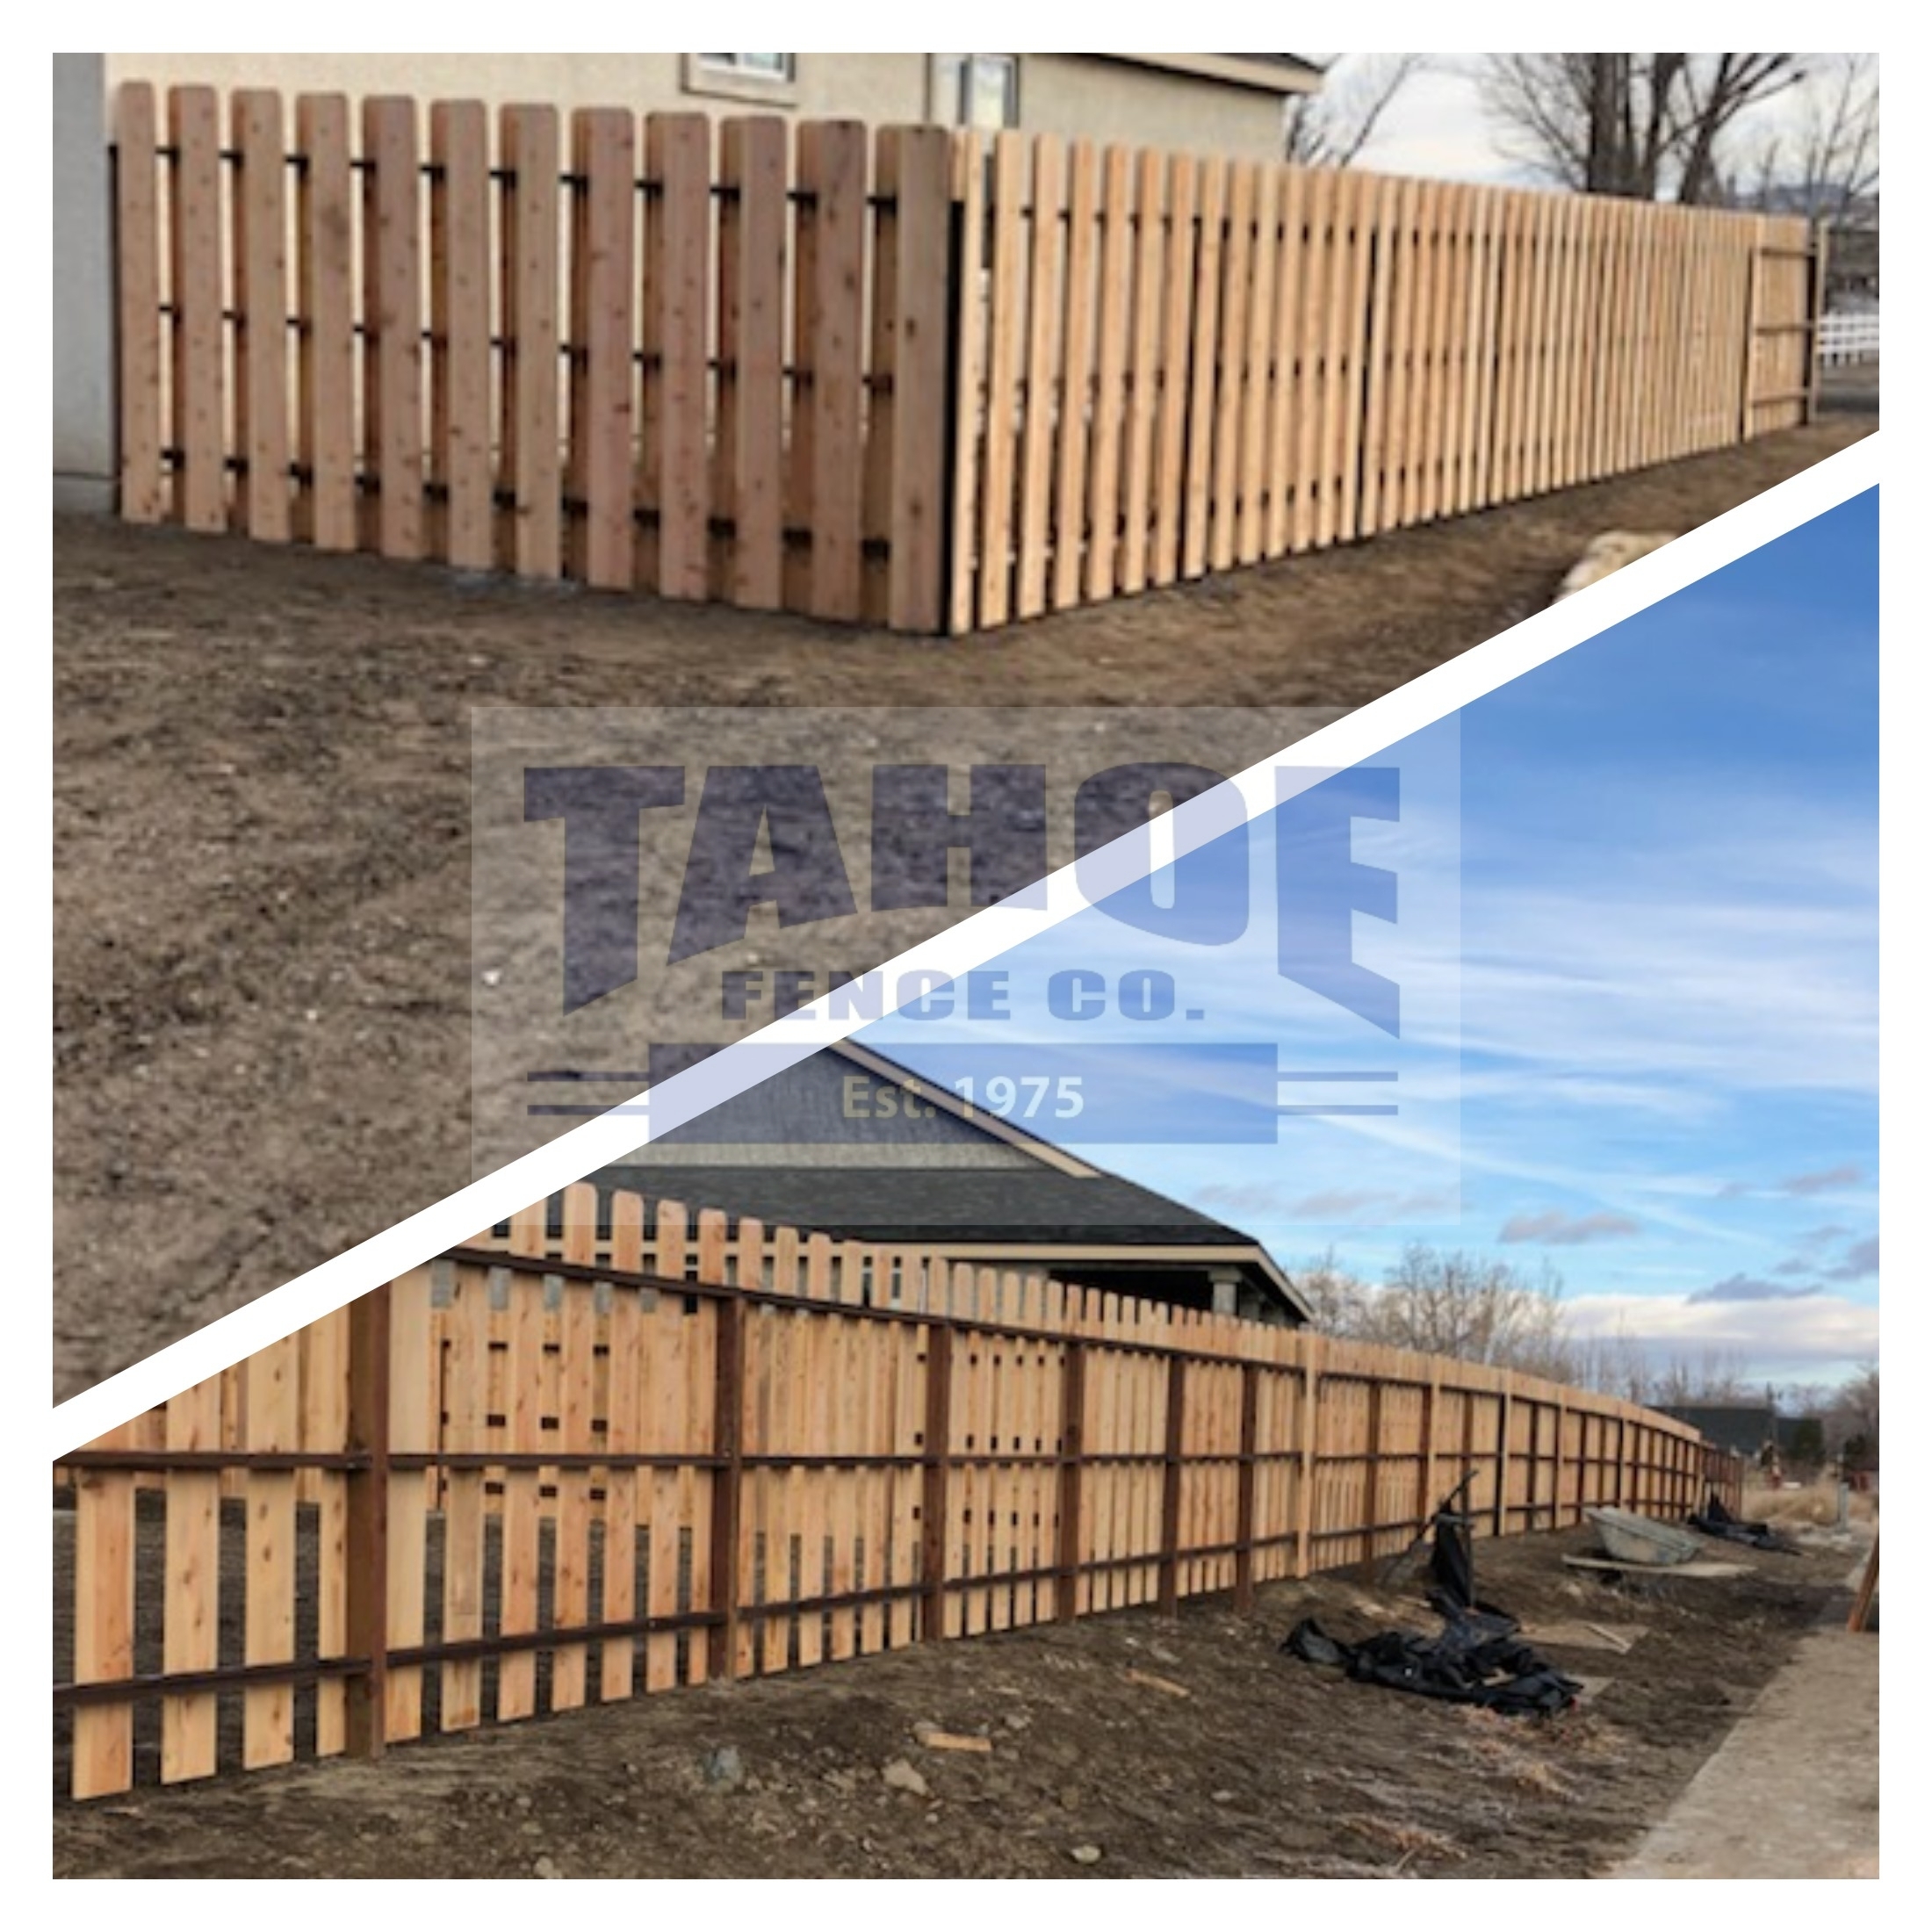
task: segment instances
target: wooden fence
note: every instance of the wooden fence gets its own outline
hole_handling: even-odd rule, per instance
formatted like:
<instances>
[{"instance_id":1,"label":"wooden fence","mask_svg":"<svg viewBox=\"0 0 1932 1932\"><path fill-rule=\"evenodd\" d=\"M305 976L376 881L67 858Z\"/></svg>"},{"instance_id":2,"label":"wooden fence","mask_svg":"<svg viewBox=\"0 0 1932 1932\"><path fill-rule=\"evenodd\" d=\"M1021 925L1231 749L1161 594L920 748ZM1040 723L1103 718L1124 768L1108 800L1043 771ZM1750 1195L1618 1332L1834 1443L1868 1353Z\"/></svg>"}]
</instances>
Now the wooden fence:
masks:
<instances>
[{"instance_id":1,"label":"wooden fence","mask_svg":"<svg viewBox=\"0 0 1932 1932\"><path fill-rule=\"evenodd\" d=\"M68 1457L54 1474L75 1504L56 1628L56 1742L76 1797L348 1751L724 1677L762 1675L905 1645L1227 1590L1246 1608L1258 1583L1399 1551L1466 1470L1482 1534L1571 1525L1597 1502L1680 1515L1713 1487L1736 1505L1742 1470L1684 1425L1620 1401L1515 1374L845 1243L620 1194L577 1186L551 1233L545 1206L330 1316Z\"/></svg>"},{"instance_id":2,"label":"wooden fence","mask_svg":"<svg viewBox=\"0 0 1932 1932\"><path fill-rule=\"evenodd\" d=\"M565 135L555 109L394 98L345 98L173 88L126 83L115 104L120 501L125 517L772 610L959 633L1507 501L1789 427L1813 408L1819 256L1803 221L1091 145L1058 137L807 121L579 110Z\"/></svg>"}]
</instances>

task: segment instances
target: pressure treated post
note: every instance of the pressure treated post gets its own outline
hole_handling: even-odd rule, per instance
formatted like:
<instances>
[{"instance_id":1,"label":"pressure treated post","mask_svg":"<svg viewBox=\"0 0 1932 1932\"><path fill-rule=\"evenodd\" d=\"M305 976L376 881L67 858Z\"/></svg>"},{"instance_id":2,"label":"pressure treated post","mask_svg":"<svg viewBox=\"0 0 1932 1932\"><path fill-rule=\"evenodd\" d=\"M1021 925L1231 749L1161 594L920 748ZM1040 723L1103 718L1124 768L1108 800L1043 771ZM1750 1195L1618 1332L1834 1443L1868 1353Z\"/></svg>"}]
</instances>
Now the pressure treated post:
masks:
<instances>
[{"instance_id":1,"label":"pressure treated post","mask_svg":"<svg viewBox=\"0 0 1932 1932\"><path fill-rule=\"evenodd\" d=\"M1440 1395L1441 1373L1439 1360L1432 1362L1428 1382L1424 1386L1418 1462L1418 1491L1415 1522L1418 1531L1428 1526L1435 1497L1436 1481L1436 1432Z\"/></svg>"},{"instance_id":2,"label":"pressure treated post","mask_svg":"<svg viewBox=\"0 0 1932 1932\"><path fill-rule=\"evenodd\" d=\"M351 1757L375 1758L384 1750L387 1668L388 1511L391 1384L391 1288L386 1283L354 1301L349 1309L349 1410L346 1447L366 1460L350 1468L346 1477L346 1574L345 1643L349 1655L367 1661L346 1685L345 1748Z\"/></svg>"},{"instance_id":3,"label":"pressure treated post","mask_svg":"<svg viewBox=\"0 0 1932 1932\"><path fill-rule=\"evenodd\" d=\"M1070 1335L1066 1343L1062 1386L1062 1422L1059 1467L1056 1618L1062 1623L1073 1621L1078 1614L1081 1493L1086 1354L1081 1339Z\"/></svg>"},{"instance_id":4,"label":"pressure treated post","mask_svg":"<svg viewBox=\"0 0 1932 1932\"><path fill-rule=\"evenodd\" d=\"M713 1452L719 1460L715 1472L711 1517L710 1571L714 1610L719 1616L709 1627L707 1669L711 1678L730 1676L736 1659L740 1589L738 1571L739 1527L742 1491L742 1425L746 1303L735 1292L718 1302Z\"/></svg>"},{"instance_id":5,"label":"pressure treated post","mask_svg":"<svg viewBox=\"0 0 1932 1932\"><path fill-rule=\"evenodd\" d=\"M1511 1444L1510 1440L1511 1403L1510 1374L1503 1370L1500 1384L1497 1429L1497 1469L1494 1505L1493 1533L1500 1538L1507 1533L1509 1511L1507 1499L1510 1481Z\"/></svg>"},{"instance_id":6,"label":"pressure treated post","mask_svg":"<svg viewBox=\"0 0 1932 1932\"><path fill-rule=\"evenodd\" d=\"M927 1327L921 1525L921 1639L931 1642L945 1636L947 1528L949 1502L953 1328L943 1313ZM943 1280L934 1291L944 1294Z\"/></svg>"},{"instance_id":7,"label":"pressure treated post","mask_svg":"<svg viewBox=\"0 0 1932 1932\"><path fill-rule=\"evenodd\" d=\"M1813 223L1806 334L1806 367L1804 422L1815 422L1820 411L1821 370L1822 322L1826 307L1829 235L1828 225L1822 218Z\"/></svg>"},{"instance_id":8,"label":"pressure treated post","mask_svg":"<svg viewBox=\"0 0 1932 1932\"><path fill-rule=\"evenodd\" d=\"M1178 1616L1179 1536L1187 1361L1178 1353L1170 1359L1167 1388L1157 1607L1162 1615Z\"/></svg>"},{"instance_id":9,"label":"pressure treated post","mask_svg":"<svg viewBox=\"0 0 1932 1932\"><path fill-rule=\"evenodd\" d=\"M1237 1480L1234 1605L1237 1614L1251 1611L1254 1606L1255 1522L1259 1367L1254 1360L1242 1363L1242 1398L1240 1456Z\"/></svg>"},{"instance_id":10,"label":"pressure treated post","mask_svg":"<svg viewBox=\"0 0 1932 1932\"><path fill-rule=\"evenodd\" d=\"M1755 424L1755 394L1757 364L1756 347L1761 306L1761 284L1765 223L1762 216L1753 219L1747 260L1738 434L1739 442L1750 440Z\"/></svg>"},{"instance_id":11,"label":"pressure treated post","mask_svg":"<svg viewBox=\"0 0 1932 1932\"><path fill-rule=\"evenodd\" d=\"M1301 1477L1297 1501L1296 1575L1303 1579L1313 1573L1312 1550L1316 1521L1316 1498L1320 1443L1320 1357L1323 1345L1322 1337L1310 1334L1303 1337L1302 1407L1301 1419Z\"/></svg>"},{"instance_id":12,"label":"pressure treated post","mask_svg":"<svg viewBox=\"0 0 1932 1932\"><path fill-rule=\"evenodd\" d=\"M1362 1555L1364 1561L1373 1561L1377 1553L1378 1532L1381 1518L1380 1483L1382 1445L1384 1384L1379 1371L1371 1376L1367 1388L1366 1450L1363 1508L1364 1521Z\"/></svg>"}]
</instances>

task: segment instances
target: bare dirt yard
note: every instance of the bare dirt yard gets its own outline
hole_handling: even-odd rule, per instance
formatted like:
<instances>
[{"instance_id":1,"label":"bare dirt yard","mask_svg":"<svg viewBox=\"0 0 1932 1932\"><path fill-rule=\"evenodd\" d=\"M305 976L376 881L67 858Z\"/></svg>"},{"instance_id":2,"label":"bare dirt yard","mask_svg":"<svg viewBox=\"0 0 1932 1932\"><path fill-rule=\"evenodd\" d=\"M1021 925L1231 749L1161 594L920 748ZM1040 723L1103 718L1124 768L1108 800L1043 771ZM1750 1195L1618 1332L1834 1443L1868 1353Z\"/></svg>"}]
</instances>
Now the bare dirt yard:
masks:
<instances>
[{"instance_id":1,"label":"bare dirt yard","mask_svg":"<svg viewBox=\"0 0 1932 1932\"><path fill-rule=\"evenodd\" d=\"M454 577L448 572L81 521L56 521L55 1399L62 1399L429 1203L469 1179L469 713L486 705L1361 705L1540 609L1590 537L1609 528L1688 529L1870 432L1876 417L1846 414L1732 450L1428 528L947 645L824 629L797 620Z\"/></svg>"},{"instance_id":2,"label":"bare dirt yard","mask_svg":"<svg viewBox=\"0 0 1932 1932\"><path fill-rule=\"evenodd\" d=\"M1223 1597L1187 1603L1177 1620L1141 1610L895 1652L733 1685L717 1685L396 1748L382 1762L313 1763L54 1808L55 1875L147 1877L1580 1877L1610 1871L1640 1842L1826 1614L1843 1618L1848 1549L1824 1532L1803 1555L1741 1553L1747 1575L1615 1587L1564 1568L1560 1554L1594 1545L1594 1532L1579 1530L1478 1544L1478 1590L1520 1617L1547 1656L1588 1687L1580 1705L1552 1719L1510 1719L1359 1683L1280 1654L1280 1638L1304 1614L1344 1638L1398 1624L1432 1628L1428 1610L1372 1574L1265 1587L1255 1615L1237 1618ZM928 1748L921 1727L986 1740L984 1753ZM1627 1648L1590 1640L1594 1623Z\"/></svg>"}]
</instances>

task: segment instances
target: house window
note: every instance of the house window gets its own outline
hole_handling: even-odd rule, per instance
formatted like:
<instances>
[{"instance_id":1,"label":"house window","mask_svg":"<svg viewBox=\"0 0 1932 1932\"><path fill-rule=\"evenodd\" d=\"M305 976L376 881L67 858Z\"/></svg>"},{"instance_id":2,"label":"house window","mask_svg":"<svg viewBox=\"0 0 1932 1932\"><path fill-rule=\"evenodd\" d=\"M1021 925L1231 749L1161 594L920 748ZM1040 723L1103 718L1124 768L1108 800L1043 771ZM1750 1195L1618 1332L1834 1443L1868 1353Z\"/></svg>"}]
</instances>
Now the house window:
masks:
<instances>
[{"instance_id":1,"label":"house window","mask_svg":"<svg viewBox=\"0 0 1932 1932\"><path fill-rule=\"evenodd\" d=\"M681 55L682 87L687 93L753 103L766 106L789 106L796 104L797 54L787 53L749 54L703 53Z\"/></svg>"},{"instance_id":2,"label":"house window","mask_svg":"<svg viewBox=\"0 0 1932 1932\"><path fill-rule=\"evenodd\" d=\"M1018 126L1020 119L1018 57L1011 54L955 54L934 55L934 119L952 125L987 129Z\"/></svg>"},{"instance_id":3,"label":"house window","mask_svg":"<svg viewBox=\"0 0 1932 1932\"><path fill-rule=\"evenodd\" d=\"M789 53L703 53L696 57L703 67L723 74L789 83L795 79L795 54Z\"/></svg>"}]
</instances>

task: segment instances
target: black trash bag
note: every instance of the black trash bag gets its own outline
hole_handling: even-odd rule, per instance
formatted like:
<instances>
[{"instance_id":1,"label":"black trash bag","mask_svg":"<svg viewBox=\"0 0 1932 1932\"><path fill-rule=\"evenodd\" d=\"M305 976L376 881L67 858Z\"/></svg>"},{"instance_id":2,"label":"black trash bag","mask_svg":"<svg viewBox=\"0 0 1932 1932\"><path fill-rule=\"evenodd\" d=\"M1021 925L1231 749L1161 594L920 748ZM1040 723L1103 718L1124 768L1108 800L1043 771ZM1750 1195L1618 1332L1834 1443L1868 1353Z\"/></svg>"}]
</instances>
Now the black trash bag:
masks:
<instances>
[{"instance_id":1,"label":"black trash bag","mask_svg":"<svg viewBox=\"0 0 1932 1932\"><path fill-rule=\"evenodd\" d=\"M1434 1517L1430 1573L1438 1591L1459 1607L1472 1607L1474 1602L1474 1570L1470 1518L1449 1510L1438 1510Z\"/></svg>"},{"instance_id":2,"label":"black trash bag","mask_svg":"<svg viewBox=\"0 0 1932 1932\"><path fill-rule=\"evenodd\" d=\"M1691 1513L1686 1519L1690 1527L1712 1538L1784 1554L1796 1554L1799 1546L1775 1531L1768 1522L1743 1520L1733 1515L1714 1490L1709 1492L1703 1511Z\"/></svg>"},{"instance_id":3,"label":"black trash bag","mask_svg":"<svg viewBox=\"0 0 1932 1932\"><path fill-rule=\"evenodd\" d=\"M1307 1662L1342 1666L1351 1679L1442 1700L1476 1705L1506 1714L1552 1714L1573 1705L1581 1685L1548 1665L1520 1636L1516 1620L1499 1610L1458 1606L1438 1590L1431 1599L1445 1626L1433 1638L1400 1630L1384 1631L1352 1645L1330 1637L1313 1618L1305 1618L1290 1632L1280 1648Z\"/></svg>"}]
</instances>

